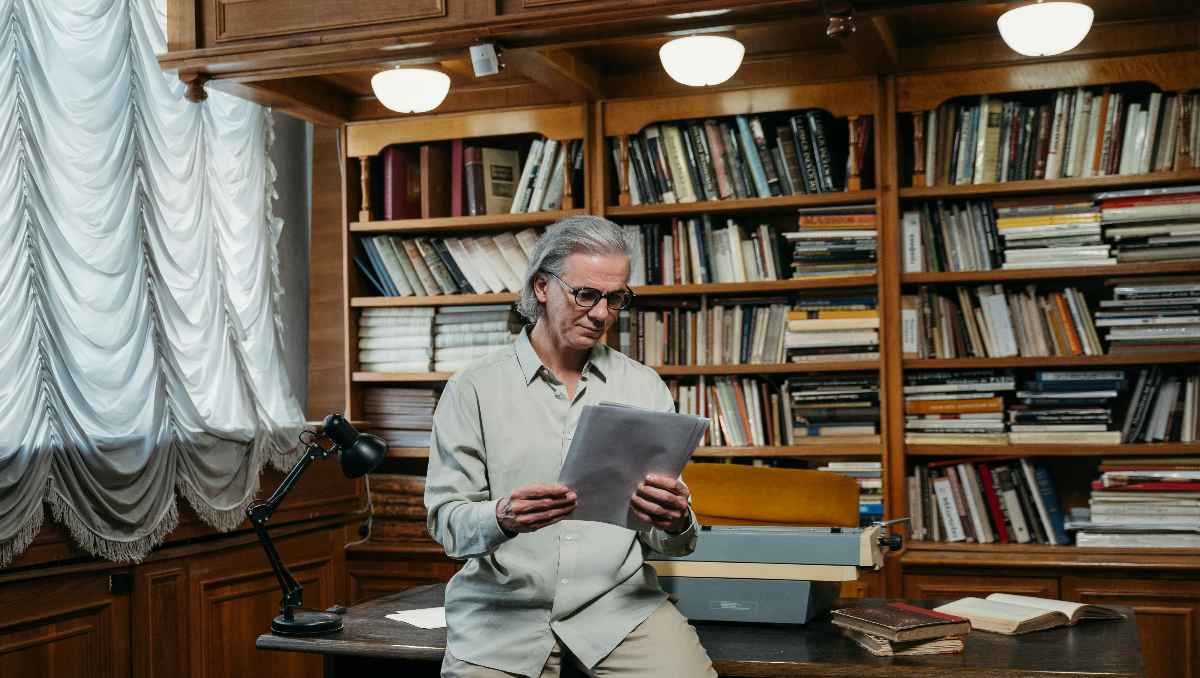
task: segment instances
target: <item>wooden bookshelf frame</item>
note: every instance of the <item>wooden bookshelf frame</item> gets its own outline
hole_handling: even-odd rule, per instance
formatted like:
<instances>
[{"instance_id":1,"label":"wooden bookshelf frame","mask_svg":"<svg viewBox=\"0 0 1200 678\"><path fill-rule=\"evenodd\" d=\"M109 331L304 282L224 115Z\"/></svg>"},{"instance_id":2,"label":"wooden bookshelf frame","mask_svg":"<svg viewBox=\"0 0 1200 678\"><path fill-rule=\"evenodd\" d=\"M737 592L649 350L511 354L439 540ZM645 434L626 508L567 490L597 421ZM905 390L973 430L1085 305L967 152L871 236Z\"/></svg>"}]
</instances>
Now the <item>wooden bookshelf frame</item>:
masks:
<instances>
[{"instance_id":1,"label":"wooden bookshelf frame","mask_svg":"<svg viewBox=\"0 0 1200 678\"><path fill-rule=\"evenodd\" d=\"M1168 53L1017 64L1013 66L957 69L794 86L750 88L659 97L601 100L588 105L552 106L353 124L347 128L345 198L347 251L353 252L351 236L376 233L441 235L512 230L548 224L570 214L596 214L626 223L707 214L780 216L806 206L874 204L878 218L878 270L876 275L700 285L640 286L634 290L642 299L715 301L725 296L754 296L869 287L879 295L881 359L840 363L658 366L664 378L697 379L720 376L879 371L881 390L880 441L867 443L829 441L780 447L699 448L697 458L881 459L887 519L908 514L906 475L912 460L1025 456L1084 459L1105 456L1200 455L1200 443L1113 445L906 445L904 441L903 378L907 370L1125 366L1200 363L1200 351L1105 355L936 360L904 359L901 354L900 296L913 286L1098 279L1169 274L1200 274L1200 261L1179 261L1083 268L1060 268L933 273L902 273L899 225L902 204L920 200L1019 196L1200 183L1200 169L1142 175L1010 182L964 186L904 186L901 168L903 130L911 112L931 109L954 97L1148 82L1167 92L1200 89L1200 49ZM663 205L618 205L619 197L609 195L607 139L636 133L649 123L808 108L821 108L838 118L873 115L873 170L873 190ZM573 208L559 212L382 222L359 220L358 152L377 152L387 143L526 133L539 132L549 137L584 139L584 188ZM906 550L904 566L941 567L951 563L999 564L1040 563L1045 567L1158 566L1194 573L1200 570L1200 554L1149 550L1083 549L1029 545L967 545L915 542ZM356 371L356 309L513 302L514 294L362 297L352 268L346 266L348 410L356 419L363 386L389 383L440 384L452 376L445 373L399 374ZM391 458L420 461L429 453L422 448L394 448ZM888 592L902 591L901 567L887 568ZM515 120L545 120L544 127Z\"/></svg>"}]
</instances>

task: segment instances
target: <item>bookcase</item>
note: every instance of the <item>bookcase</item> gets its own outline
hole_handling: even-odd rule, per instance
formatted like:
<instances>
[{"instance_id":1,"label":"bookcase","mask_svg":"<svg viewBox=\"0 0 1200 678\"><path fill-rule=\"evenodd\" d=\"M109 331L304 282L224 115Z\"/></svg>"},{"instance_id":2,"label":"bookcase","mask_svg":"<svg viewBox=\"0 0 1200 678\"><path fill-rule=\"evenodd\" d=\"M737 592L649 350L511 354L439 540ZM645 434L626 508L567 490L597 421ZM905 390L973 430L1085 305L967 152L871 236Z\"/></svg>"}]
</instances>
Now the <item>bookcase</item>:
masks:
<instances>
[{"instance_id":1,"label":"bookcase","mask_svg":"<svg viewBox=\"0 0 1200 678\"><path fill-rule=\"evenodd\" d=\"M874 374L880 389L879 439L869 443L814 438L788 445L706 446L696 451L699 459L788 459L813 464L826 460L882 461L885 518L896 518L909 513L908 476L915 465L996 457L1033 459L1048 466L1063 506L1087 504L1088 486L1102 458L1198 456L1200 443L1050 444L905 444L904 379L937 370L1005 370L1024 377L1037 370L1132 369L1152 365L1189 367L1200 364L1200 350L1084 355L930 358L904 357L901 300L922 287L949 290L961 286L1033 284L1053 290L1069 284L1100 291L1105 281L1169 275L1200 275L1200 258L1081 267L1077 266L905 273L901 214L924 202L1004 199L1089 194L1101 191L1200 184L1200 170L1192 168L1137 174L925 185L923 166L914 155L913 118L953 100L984 95L1043 101L1059 89L1108 87L1174 93L1200 90L1200 52L1190 51L938 71L800 85L723 90L650 98L607 99L585 104L428 116L348 125L344 153L345 251L356 254L355 238L367 234L457 234L502 232L547 225L569 214L591 213L625 226L705 216L794 229L797 209L871 204L876 215L878 251L875 274L756 281L636 286L639 302L707 309L728 300L783 299L788 303L823 294L865 290L876 296L879 312L879 359L860 361L657 366L664 380L692 385L723 377L757 377L775 380L833 373ZM1084 547L1019 543L949 543L915 540L889 561L883 576L865 579L854 593L934 599L1001 591L1134 605L1139 611L1148 675L1198 675L1200 658L1200 549ZM857 174L851 172L839 191L689 202L634 204L630 183L631 139L649 125L741 115L773 116L806 109L822 109L837 125L869 116L871 152ZM583 194L566 194L562 211L383 221L370 221L370 159L389 144L537 135L560 140L583 140ZM449 373L376 373L357 369L356 353L359 310L374 307L408 307L510 303L515 294L380 297L368 294L349 260L344 268L348 303L345 313L348 412L360 420L364 388L385 384L439 384ZM390 455L406 472L421 473L427 450L395 447Z\"/></svg>"}]
</instances>

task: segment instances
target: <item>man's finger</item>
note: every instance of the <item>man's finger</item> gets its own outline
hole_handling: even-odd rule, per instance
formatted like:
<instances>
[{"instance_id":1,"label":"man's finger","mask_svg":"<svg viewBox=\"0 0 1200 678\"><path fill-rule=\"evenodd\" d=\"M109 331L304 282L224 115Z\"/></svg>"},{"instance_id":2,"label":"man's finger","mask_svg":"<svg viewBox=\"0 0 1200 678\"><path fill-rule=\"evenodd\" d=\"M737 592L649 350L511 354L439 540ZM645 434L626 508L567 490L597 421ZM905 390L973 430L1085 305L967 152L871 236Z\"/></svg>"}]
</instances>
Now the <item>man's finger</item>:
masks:
<instances>
[{"instance_id":1,"label":"man's finger","mask_svg":"<svg viewBox=\"0 0 1200 678\"><path fill-rule=\"evenodd\" d=\"M548 498L553 498L565 496L572 491L567 486L559 484L552 484L536 483L520 487L513 491L511 496L515 499Z\"/></svg>"},{"instance_id":2,"label":"man's finger","mask_svg":"<svg viewBox=\"0 0 1200 678\"><path fill-rule=\"evenodd\" d=\"M646 484L652 486L657 487L669 492L678 493L682 482L676 478L658 474L648 474L645 479Z\"/></svg>"},{"instance_id":3,"label":"man's finger","mask_svg":"<svg viewBox=\"0 0 1200 678\"><path fill-rule=\"evenodd\" d=\"M517 518L517 522L523 526L527 527L540 526L539 524L552 522L566 516L574 510L574 506L567 508L560 508L521 515Z\"/></svg>"},{"instance_id":4,"label":"man's finger","mask_svg":"<svg viewBox=\"0 0 1200 678\"><path fill-rule=\"evenodd\" d=\"M670 508L683 509L687 504L687 500L683 497L664 490L653 487L649 485L641 485L638 490L637 495L650 501L664 506Z\"/></svg>"},{"instance_id":5,"label":"man's finger","mask_svg":"<svg viewBox=\"0 0 1200 678\"><path fill-rule=\"evenodd\" d=\"M511 502L511 509L514 515L521 515L563 507L573 507L576 502L575 496L568 496L563 498L551 499L542 498L536 499L518 499Z\"/></svg>"},{"instance_id":6,"label":"man's finger","mask_svg":"<svg viewBox=\"0 0 1200 678\"><path fill-rule=\"evenodd\" d=\"M640 511L657 519L671 521L679 519L683 514L681 509L661 505L647 500L639 496L633 496L631 503L635 511Z\"/></svg>"}]
</instances>

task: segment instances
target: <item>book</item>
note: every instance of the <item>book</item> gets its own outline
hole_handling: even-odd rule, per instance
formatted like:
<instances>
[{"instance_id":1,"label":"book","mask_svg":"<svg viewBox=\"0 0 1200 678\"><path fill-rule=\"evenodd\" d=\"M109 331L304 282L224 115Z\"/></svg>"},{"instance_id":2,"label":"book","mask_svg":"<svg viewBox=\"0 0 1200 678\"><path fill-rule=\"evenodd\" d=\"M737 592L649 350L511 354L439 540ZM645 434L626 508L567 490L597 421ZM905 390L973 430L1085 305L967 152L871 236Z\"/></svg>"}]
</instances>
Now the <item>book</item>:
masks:
<instances>
[{"instance_id":1,"label":"book","mask_svg":"<svg viewBox=\"0 0 1200 678\"><path fill-rule=\"evenodd\" d=\"M830 622L841 628L855 630L890 641L904 642L940 638L965 634L972 626L966 618L952 614L924 608L902 602L893 601L880 606L854 606L833 610Z\"/></svg>"},{"instance_id":2,"label":"book","mask_svg":"<svg viewBox=\"0 0 1200 678\"><path fill-rule=\"evenodd\" d=\"M985 599L966 597L938 607L934 611L967 618L974 629L1009 635L1014 635L1074 624L1084 620L1110 620L1123 618L1122 614L1108 607L1021 595L994 593Z\"/></svg>"},{"instance_id":3,"label":"book","mask_svg":"<svg viewBox=\"0 0 1200 678\"><path fill-rule=\"evenodd\" d=\"M483 192L482 197L486 209L485 214L496 214L509 213L513 205L520 165L517 151L489 148L483 148L479 151L481 156Z\"/></svg>"},{"instance_id":4,"label":"book","mask_svg":"<svg viewBox=\"0 0 1200 678\"><path fill-rule=\"evenodd\" d=\"M964 641L962 636L952 636L927 640L921 640L905 642L897 642L849 628L842 628L843 634L876 656L911 656L937 654L955 654L963 652Z\"/></svg>"}]
</instances>

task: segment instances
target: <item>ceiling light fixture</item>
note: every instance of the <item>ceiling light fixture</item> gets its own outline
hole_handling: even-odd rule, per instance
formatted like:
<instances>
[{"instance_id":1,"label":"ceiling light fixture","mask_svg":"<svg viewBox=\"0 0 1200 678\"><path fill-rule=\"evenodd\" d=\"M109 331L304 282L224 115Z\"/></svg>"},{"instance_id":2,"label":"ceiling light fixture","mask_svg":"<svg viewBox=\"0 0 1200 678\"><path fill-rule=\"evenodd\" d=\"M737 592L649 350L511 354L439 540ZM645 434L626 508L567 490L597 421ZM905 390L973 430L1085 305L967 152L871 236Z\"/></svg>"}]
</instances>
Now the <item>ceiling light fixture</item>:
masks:
<instances>
[{"instance_id":1,"label":"ceiling light fixture","mask_svg":"<svg viewBox=\"0 0 1200 678\"><path fill-rule=\"evenodd\" d=\"M722 83L734 75L740 66L746 49L742 43L730 37L710 35L691 35L669 41L660 48L659 55L663 67L671 78L682 84L690 86L708 86Z\"/></svg>"},{"instance_id":2,"label":"ceiling light fixture","mask_svg":"<svg viewBox=\"0 0 1200 678\"><path fill-rule=\"evenodd\" d=\"M1060 54L1075 48L1089 32L1094 18L1094 11L1083 3L1062 1L1038 2L1011 9L1000 16L997 23L1001 37L1010 48L1024 56L1048 56Z\"/></svg>"},{"instance_id":3,"label":"ceiling light fixture","mask_svg":"<svg viewBox=\"0 0 1200 678\"><path fill-rule=\"evenodd\" d=\"M444 73L430 69L416 68L395 68L376 73L371 80L372 89L377 99L387 108L400 113L420 113L432 110L441 104L447 96L450 85L450 78Z\"/></svg>"}]
</instances>

